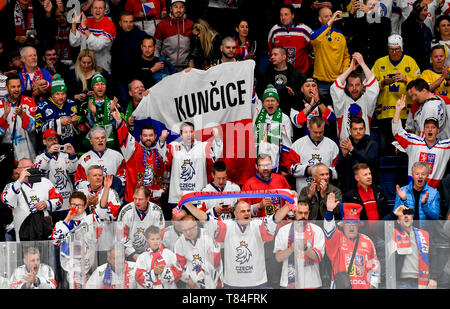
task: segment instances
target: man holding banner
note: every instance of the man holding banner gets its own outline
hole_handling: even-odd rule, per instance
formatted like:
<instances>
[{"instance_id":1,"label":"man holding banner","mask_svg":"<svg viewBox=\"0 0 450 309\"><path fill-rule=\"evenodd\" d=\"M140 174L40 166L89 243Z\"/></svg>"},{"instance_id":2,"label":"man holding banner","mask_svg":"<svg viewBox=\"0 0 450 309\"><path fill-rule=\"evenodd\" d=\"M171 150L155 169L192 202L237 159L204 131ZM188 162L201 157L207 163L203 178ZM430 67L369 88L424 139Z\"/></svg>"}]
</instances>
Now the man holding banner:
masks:
<instances>
[{"instance_id":1,"label":"man holding banner","mask_svg":"<svg viewBox=\"0 0 450 309\"><path fill-rule=\"evenodd\" d=\"M211 144L207 142L203 142L195 140L194 131L194 125L189 122L184 122L180 128L181 141L176 140L169 144L165 143L160 143L162 157L166 157L166 168L171 171L170 177L169 198L168 200L169 206L174 206L178 203L180 195L187 192L200 191L206 186L207 180L206 169L207 171L206 158L209 157L215 161L222 156L223 144L217 128L213 128L214 139Z\"/></svg>"},{"instance_id":2,"label":"man holding banner","mask_svg":"<svg viewBox=\"0 0 450 309\"><path fill-rule=\"evenodd\" d=\"M156 134L161 135L162 130L168 130L170 133L166 140L168 144L179 138L180 125L185 122L189 122L195 125L195 135L198 143L210 140L212 144L213 128L217 128L223 142L222 160L226 163L228 180L240 185L255 174L255 156L254 129L252 119L256 106L252 97L255 61L251 60L238 62L225 63L212 67L206 71L193 69L188 72L183 71L166 77L152 87L148 95L144 96L133 114L135 118L135 127L139 127L150 119L152 124L156 129ZM203 155L202 160L203 167L206 161L208 170L195 171L195 177L203 177L194 189L200 191L212 177L210 168L214 160ZM177 186L181 175L181 167L185 161L178 161L180 172L176 177L172 175L171 186ZM181 153L181 143L172 146L173 153ZM179 194L174 192L170 203L178 203ZM188 162L185 166L187 176L190 167ZM205 154L204 144L200 151Z\"/></svg>"}]
</instances>

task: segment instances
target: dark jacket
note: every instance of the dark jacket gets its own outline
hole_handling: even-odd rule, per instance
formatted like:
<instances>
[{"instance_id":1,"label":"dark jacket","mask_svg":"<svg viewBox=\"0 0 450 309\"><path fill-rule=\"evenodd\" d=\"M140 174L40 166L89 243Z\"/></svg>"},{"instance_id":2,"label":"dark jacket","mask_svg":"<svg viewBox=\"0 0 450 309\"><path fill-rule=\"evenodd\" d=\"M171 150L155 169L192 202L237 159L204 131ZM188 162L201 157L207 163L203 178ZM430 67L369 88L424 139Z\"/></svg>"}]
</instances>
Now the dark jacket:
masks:
<instances>
[{"instance_id":1,"label":"dark jacket","mask_svg":"<svg viewBox=\"0 0 450 309\"><path fill-rule=\"evenodd\" d=\"M0 25L2 30L0 36L0 38L4 40L4 42L8 42L8 50L12 50L14 49L23 47L18 44L15 40L16 32L14 20L14 13L15 5L18 0L14 0L9 3L6 6L0 13ZM43 7L38 0L32 0L33 11L34 27L36 31L36 37L35 39L39 40L41 44L45 44L45 42L48 42L51 38L53 21L53 17L50 18L46 17L44 8ZM27 16L24 16L25 21Z\"/></svg>"},{"instance_id":2,"label":"dark jacket","mask_svg":"<svg viewBox=\"0 0 450 309\"><path fill-rule=\"evenodd\" d=\"M356 183L352 169L353 165L357 163L364 163L368 164L371 170L374 184L378 184L376 171L378 170L378 143L371 139L369 135L365 135L361 141L357 144L355 144L352 137L349 137L354 147L353 151L345 157L342 155L342 151L340 151L336 169L338 173L340 181L340 187L345 191L351 188L356 186Z\"/></svg>"},{"instance_id":3,"label":"dark jacket","mask_svg":"<svg viewBox=\"0 0 450 309\"><path fill-rule=\"evenodd\" d=\"M373 192L380 220L381 220L391 211L389 206L383 190L380 186L376 185L372 185ZM365 209L364 204L358 191L357 187L355 187L345 192L343 198L344 202L349 203L355 203L359 204L363 206L362 210L360 214L360 220L368 220L367 214Z\"/></svg>"},{"instance_id":4,"label":"dark jacket","mask_svg":"<svg viewBox=\"0 0 450 309\"><path fill-rule=\"evenodd\" d=\"M413 9L410 15L402 24L401 28L404 45L404 54L411 56L415 60L421 71L427 70L430 66L430 61L431 43L433 36L431 30L423 22L419 21L419 16L421 9L420 5L418 8Z\"/></svg>"},{"instance_id":5,"label":"dark jacket","mask_svg":"<svg viewBox=\"0 0 450 309\"><path fill-rule=\"evenodd\" d=\"M310 209L309 220L323 220L324 217L327 210L326 205L326 201L329 193L333 192L335 195L336 201L342 201L342 194L339 188L336 187L329 183L324 198L321 197L320 192L316 191L311 199L308 198L309 186L302 188L299 194L299 200L307 200L310 205ZM336 207L333 211L335 220L341 220L342 217L340 212L340 208Z\"/></svg>"},{"instance_id":6,"label":"dark jacket","mask_svg":"<svg viewBox=\"0 0 450 309\"><path fill-rule=\"evenodd\" d=\"M269 64L263 73L259 76L259 80L257 82L257 87L256 89L258 97L262 100L263 94L268 84L271 84L277 89L280 100L280 107L283 112L284 113L289 116L291 108L296 106L301 99L301 86L305 77L301 71L293 67L290 63L286 63L287 69L283 74L286 78L286 84L280 84L281 79L279 77L281 71L275 71L273 64ZM291 87L294 92L296 96L290 96L285 86Z\"/></svg>"},{"instance_id":7,"label":"dark jacket","mask_svg":"<svg viewBox=\"0 0 450 309\"><path fill-rule=\"evenodd\" d=\"M141 50L140 48L142 40L146 35L146 33L135 26L130 32L126 32L119 28L116 38L115 38L111 48L112 74L114 77L114 81L118 82L127 83L128 81L128 75L130 72L130 66L136 58L137 59L141 54Z\"/></svg>"}]
</instances>

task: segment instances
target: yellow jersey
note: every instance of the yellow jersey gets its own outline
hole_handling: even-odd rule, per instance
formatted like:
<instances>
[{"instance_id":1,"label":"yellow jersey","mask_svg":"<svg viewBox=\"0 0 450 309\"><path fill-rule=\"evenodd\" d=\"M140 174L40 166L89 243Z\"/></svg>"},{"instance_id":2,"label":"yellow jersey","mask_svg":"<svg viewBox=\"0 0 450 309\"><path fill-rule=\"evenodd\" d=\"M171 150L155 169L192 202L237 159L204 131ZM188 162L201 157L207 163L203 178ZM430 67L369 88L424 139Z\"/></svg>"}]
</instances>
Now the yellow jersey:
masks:
<instances>
[{"instance_id":1,"label":"yellow jersey","mask_svg":"<svg viewBox=\"0 0 450 309\"><path fill-rule=\"evenodd\" d=\"M343 35L341 31L331 27L326 24L311 33L311 42L313 47L314 57L314 70L313 77L319 81L329 82L333 82L350 66L350 56L348 52L345 36Z\"/></svg>"},{"instance_id":2,"label":"yellow jersey","mask_svg":"<svg viewBox=\"0 0 450 309\"><path fill-rule=\"evenodd\" d=\"M442 73L438 73L432 69L431 68L422 72L422 73L420 77L430 84L434 82L439 79ZM438 88L435 89L434 93L449 97L450 91L450 85L447 80L444 79L442 83L440 84Z\"/></svg>"},{"instance_id":3,"label":"yellow jersey","mask_svg":"<svg viewBox=\"0 0 450 309\"><path fill-rule=\"evenodd\" d=\"M385 79L390 74L400 73L406 76L408 82L396 82L390 85L385 85L382 89L380 86L380 92L378 97L376 113L379 120L380 119L393 118L395 113L395 108L397 100L401 98L402 94L407 95L406 102L406 108L402 110L400 117L403 119L407 119L407 115L412 103L411 99L407 94L406 87L409 82L418 78L421 73L416 61L411 57L403 54L401 58L398 62L392 62L389 56L385 56L378 59L373 66L372 71L381 86L381 81Z\"/></svg>"}]
</instances>

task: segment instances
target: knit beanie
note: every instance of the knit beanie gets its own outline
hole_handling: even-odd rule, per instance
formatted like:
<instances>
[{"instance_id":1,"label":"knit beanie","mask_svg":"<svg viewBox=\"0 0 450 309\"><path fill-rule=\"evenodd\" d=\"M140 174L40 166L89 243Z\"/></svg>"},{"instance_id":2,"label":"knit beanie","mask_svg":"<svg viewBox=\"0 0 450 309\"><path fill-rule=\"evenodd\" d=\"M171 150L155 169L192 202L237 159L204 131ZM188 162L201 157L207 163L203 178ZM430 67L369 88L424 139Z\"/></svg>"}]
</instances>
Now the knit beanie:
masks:
<instances>
[{"instance_id":1,"label":"knit beanie","mask_svg":"<svg viewBox=\"0 0 450 309\"><path fill-rule=\"evenodd\" d=\"M277 90L272 84L268 84L263 94L263 96L262 101L263 101L268 97L274 97L279 103L280 101L279 96Z\"/></svg>"},{"instance_id":2,"label":"knit beanie","mask_svg":"<svg viewBox=\"0 0 450 309\"><path fill-rule=\"evenodd\" d=\"M98 82L104 82L106 86L107 83L106 80L99 72L95 72L92 78L91 84L91 88L93 88L94 84Z\"/></svg>"},{"instance_id":3,"label":"knit beanie","mask_svg":"<svg viewBox=\"0 0 450 309\"><path fill-rule=\"evenodd\" d=\"M51 93L52 95L56 92L62 91L67 93L67 88L65 83L61 76L59 74L55 74L53 77L51 89Z\"/></svg>"}]
</instances>

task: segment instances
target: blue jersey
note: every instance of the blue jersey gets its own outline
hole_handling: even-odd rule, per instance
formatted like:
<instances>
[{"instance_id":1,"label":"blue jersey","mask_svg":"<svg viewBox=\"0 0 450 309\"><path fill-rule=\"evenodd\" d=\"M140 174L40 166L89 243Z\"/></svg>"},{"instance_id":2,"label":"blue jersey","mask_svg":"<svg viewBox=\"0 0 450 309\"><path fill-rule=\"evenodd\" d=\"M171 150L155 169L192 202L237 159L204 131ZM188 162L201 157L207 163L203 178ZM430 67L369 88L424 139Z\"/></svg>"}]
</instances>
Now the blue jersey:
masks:
<instances>
[{"instance_id":1,"label":"blue jersey","mask_svg":"<svg viewBox=\"0 0 450 309\"><path fill-rule=\"evenodd\" d=\"M70 118L72 114L77 113L77 107L75 102L71 100L66 100L62 106L57 105L51 97L50 99L43 102L39 103L35 117L36 119L36 130L43 132L48 129L54 129L59 135L61 144L70 143L73 145L75 136L79 132L76 128L72 123L65 126L61 125L61 117L68 117Z\"/></svg>"}]
</instances>

